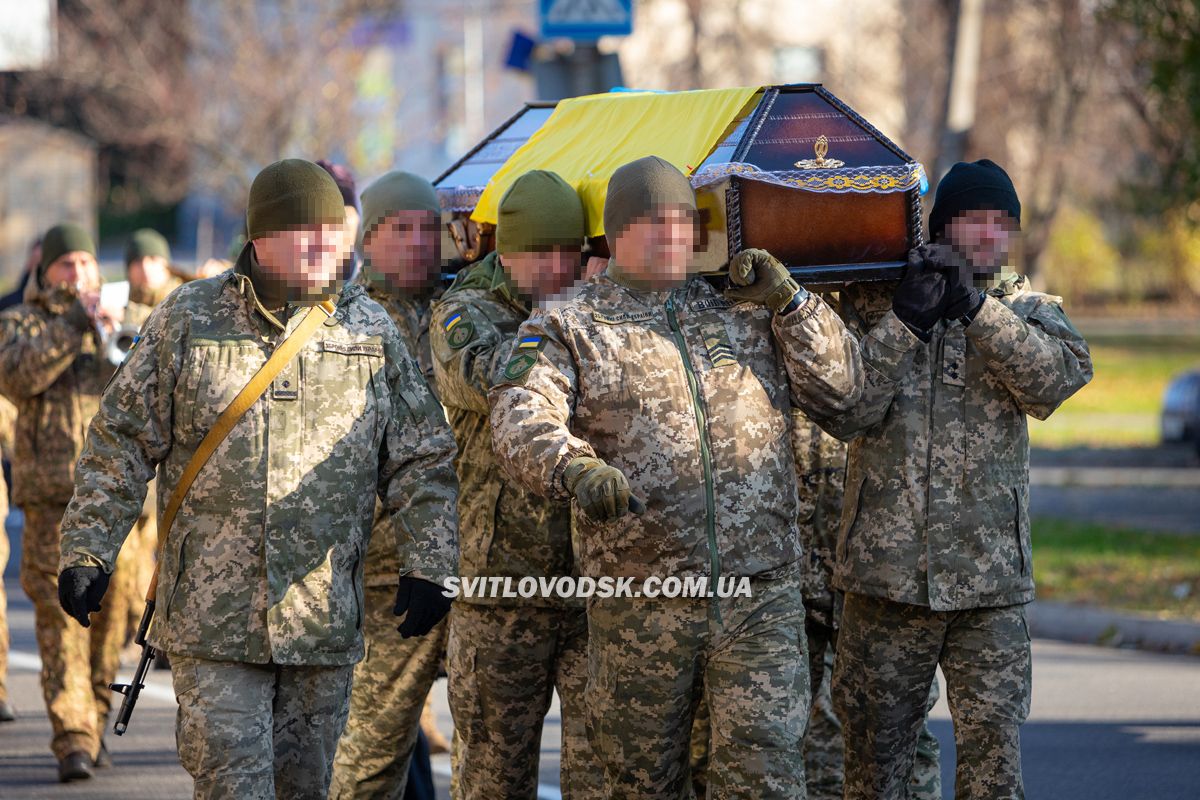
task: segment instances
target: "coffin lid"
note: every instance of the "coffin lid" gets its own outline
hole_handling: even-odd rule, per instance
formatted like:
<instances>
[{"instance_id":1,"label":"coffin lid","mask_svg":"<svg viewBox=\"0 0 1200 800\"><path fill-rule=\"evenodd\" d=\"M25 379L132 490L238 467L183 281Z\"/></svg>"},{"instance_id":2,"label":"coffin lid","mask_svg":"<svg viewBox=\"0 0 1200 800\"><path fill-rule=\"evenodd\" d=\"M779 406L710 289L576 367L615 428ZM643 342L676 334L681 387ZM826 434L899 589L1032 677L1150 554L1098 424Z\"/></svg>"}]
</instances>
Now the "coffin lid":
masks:
<instances>
[{"instance_id":1,"label":"coffin lid","mask_svg":"<svg viewBox=\"0 0 1200 800\"><path fill-rule=\"evenodd\" d=\"M710 116L712 146L703 158L679 159L693 163L676 163L698 188L732 177L781 185L808 192L861 193L923 192L928 184L922 166L856 112L819 84L788 84L748 90L751 101L726 117ZM648 95L651 111L659 106L675 115L680 104L664 100L686 94L703 101L706 91L679 93L634 93L618 92L560 101L529 103L433 181L444 211L475 212L489 183L515 155L527 169L540 168L539 153L546 153L546 161L559 157L554 167L566 180L584 191L585 206L590 192L602 191L609 175L590 169L588 154L603 149L606 141L619 141L631 160L644 155L658 155L662 149L661 123L678 124L675 120L655 120L656 126L621 127L621 104L638 97L637 104L644 110ZM594 116L598 124L580 127L577 113L569 126L561 126L555 107L582 101L588 103L582 117ZM602 233L596 214L589 214L589 236ZM560 157L564 147L580 155L566 166ZM824 165L817 161L819 138L827 145Z\"/></svg>"}]
</instances>

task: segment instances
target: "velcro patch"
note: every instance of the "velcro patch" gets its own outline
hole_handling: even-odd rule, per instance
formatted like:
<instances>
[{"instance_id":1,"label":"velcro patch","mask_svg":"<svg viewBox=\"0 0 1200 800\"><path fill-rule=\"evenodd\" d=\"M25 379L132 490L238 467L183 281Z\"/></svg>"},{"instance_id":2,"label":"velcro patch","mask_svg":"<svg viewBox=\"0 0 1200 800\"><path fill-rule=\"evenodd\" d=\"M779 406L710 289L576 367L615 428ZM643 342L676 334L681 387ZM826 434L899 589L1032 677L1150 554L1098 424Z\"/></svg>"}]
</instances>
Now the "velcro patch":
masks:
<instances>
[{"instance_id":1,"label":"velcro patch","mask_svg":"<svg viewBox=\"0 0 1200 800\"><path fill-rule=\"evenodd\" d=\"M653 310L646 311L611 314L605 314L599 311L593 311L592 317L594 321L609 325L636 322L642 322L651 320L657 317L658 312Z\"/></svg>"},{"instance_id":2,"label":"velcro patch","mask_svg":"<svg viewBox=\"0 0 1200 800\"><path fill-rule=\"evenodd\" d=\"M733 304L728 299L715 297L698 300L690 304L690 310L695 311L701 311L713 309L726 309L731 308Z\"/></svg>"},{"instance_id":3,"label":"velcro patch","mask_svg":"<svg viewBox=\"0 0 1200 800\"><path fill-rule=\"evenodd\" d=\"M344 342L325 339L322 343L322 351L347 355L361 355L383 357L384 353L383 345L379 343L359 342Z\"/></svg>"},{"instance_id":4,"label":"velcro patch","mask_svg":"<svg viewBox=\"0 0 1200 800\"><path fill-rule=\"evenodd\" d=\"M736 353L731 343L725 326L722 322L710 320L702 325L701 330L709 360L713 368L719 368L738 364Z\"/></svg>"},{"instance_id":5,"label":"velcro patch","mask_svg":"<svg viewBox=\"0 0 1200 800\"><path fill-rule=\"evenodd\" d=\"M455 319L458 320L453 327L446 328L447 332L447 343L449 347L456 350L460 349L472 341L475 337L475 326L470 320L461 320L460 315L455 315Z\"/></svg>"},{"instance_id":6,"label":"velcro patch","mask_svg":"<svg viewBox=\"0 0 1200 800\"><path fill-rule=\"evenodd\" d=\"M538 360L538 355L544 348L547 340L542 336L528 336L522 338L517 342L512 355L503 372L504 379L513 382L522 383Z\"/></svg>"}]
</instances>

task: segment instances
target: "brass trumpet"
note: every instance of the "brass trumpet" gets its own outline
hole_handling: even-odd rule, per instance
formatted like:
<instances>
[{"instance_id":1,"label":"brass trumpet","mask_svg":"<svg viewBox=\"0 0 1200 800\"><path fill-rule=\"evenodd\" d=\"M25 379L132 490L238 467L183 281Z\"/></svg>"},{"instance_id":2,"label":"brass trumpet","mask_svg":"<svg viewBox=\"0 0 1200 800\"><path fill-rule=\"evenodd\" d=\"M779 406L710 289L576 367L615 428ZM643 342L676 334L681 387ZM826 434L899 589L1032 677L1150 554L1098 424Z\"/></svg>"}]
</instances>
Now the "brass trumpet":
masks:
<instances>
[{"instance_id":1,"label":"brass trumpet","mask_svg":"<svg viewBox=\"0 0 1200 800\"><path fill-rule=\"evenodd\" d=\"M101 329L102 350L107 360L115 366L119 366L125 359L135 343L139 334L139 328L134 325L125 324L110 332L106 333Z\"/></svg>"},{"instance_id":2,"label":"brass trumpet","mask_svg":"<svg viewBox=\"0 0 1200 800\"><path fill-rule=\"evenodd\" d=\"M115 366L119 366L124 360L136 341L139 333L139 328L134 325L124 324L112 329L98 322L95 325L104 357ZM130 289L128 281L102 284L100 291L101 295L100 308L123 308L128 305Z\"/></svg>"}]
</instances>

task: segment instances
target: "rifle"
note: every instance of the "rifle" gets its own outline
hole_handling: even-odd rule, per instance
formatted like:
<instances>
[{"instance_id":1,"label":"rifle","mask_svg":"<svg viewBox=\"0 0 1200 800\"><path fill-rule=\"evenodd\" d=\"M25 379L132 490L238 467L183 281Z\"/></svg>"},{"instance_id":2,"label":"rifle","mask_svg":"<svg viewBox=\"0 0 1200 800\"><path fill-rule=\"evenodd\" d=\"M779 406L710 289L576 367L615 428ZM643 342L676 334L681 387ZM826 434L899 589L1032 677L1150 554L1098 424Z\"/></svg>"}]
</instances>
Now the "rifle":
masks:
<instances>
[{"instance_id":1,"label":"rifle","mask_svg":"<svg viewBox=\"0 0 1200 800\"><path fill-rule=\"evenodd\" d=\"M124 735L148 671L159 651L147 642L145 637L154 614L162 555L175 518L189 489L203 467L245 413L263 394L286 364L296 355L324 320L334 315L334 305L328 301L322 301L307 311L305 318L275 350L265 363L222 412L193 453L171 495L159 522L159 538L158 557L152 578L146 594L146 605L134 639L143 649L131 684L110 684L109 688L124 696L113 730L116 735Z\"/></svg>"},{"instance_id":2,"label":"rifle","mask_svg":"<svg viewBox=\"0 0 1200 800\"><path fill-rule=\"evenodd\" d=\"M144 688L146 675L159 651L146 641L146 634L153 616L156 601L149 597L134 638L134 642L143 648L131 684L111 683L110 689L124 696L113 728L115 735L124 735L141 690ZM157 583L157 570L154 583Z\"/></svg>"}]
</instances>

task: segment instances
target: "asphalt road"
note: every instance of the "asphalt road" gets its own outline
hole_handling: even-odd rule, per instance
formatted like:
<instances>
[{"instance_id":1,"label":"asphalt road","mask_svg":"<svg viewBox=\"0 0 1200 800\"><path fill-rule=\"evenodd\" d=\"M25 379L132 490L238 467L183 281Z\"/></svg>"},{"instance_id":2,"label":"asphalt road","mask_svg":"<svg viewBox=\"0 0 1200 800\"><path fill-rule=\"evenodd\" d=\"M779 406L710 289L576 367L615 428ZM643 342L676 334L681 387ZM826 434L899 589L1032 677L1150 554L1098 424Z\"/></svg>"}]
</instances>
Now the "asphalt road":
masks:
<instances>
[{"instance_id":1,"label":"asphalt road","mask_svg":"<svg viewBox=\"0 0 1200 800\"><path fill-rule=\"evenodd\" d=\"M1034 697L1031 718L1022 731L1027 797L1033 800L1190 800L1200 797L1200 658L1099 648L1037 640L1034 646ZM128 735L107 738L117 766L88 782L57 785L55 763L48 749L50 731L40 696L31 606L19 588L15 555L4 572L9 595L12 650L9 679L10 694L22 717L17 722L0 725L0 799L13 800L96 798L134 800L190 797L190 781L176 760L173 735L174 702L167 673L152 674L153 687L144 692ZM557 797L558 709L554 706L544 734L541 778L544 798ZM945 698L933 712L933 729L943 742L946 797L953 786L953 740ZM440 727L451 730L443 680L434 687ZM448 756L435 756L434 763L443 797L448 797ZM19 553L19 531L13 530L14 553Z\"/></svg>"},{"instance_id":2,"label":"asphalt road","mask_svg":"<svg viewBox=\"0 0 1200 800\"><path fill-rule=\"evenodd\" d=\"M1200 536L1200 490L1192 488L1144 487L1111 487L1045 486L1035 485L1030 487L1030 514L1034 517L1049 517L1123 527L1137 530Z\"/></svg>"}]
</instances>

